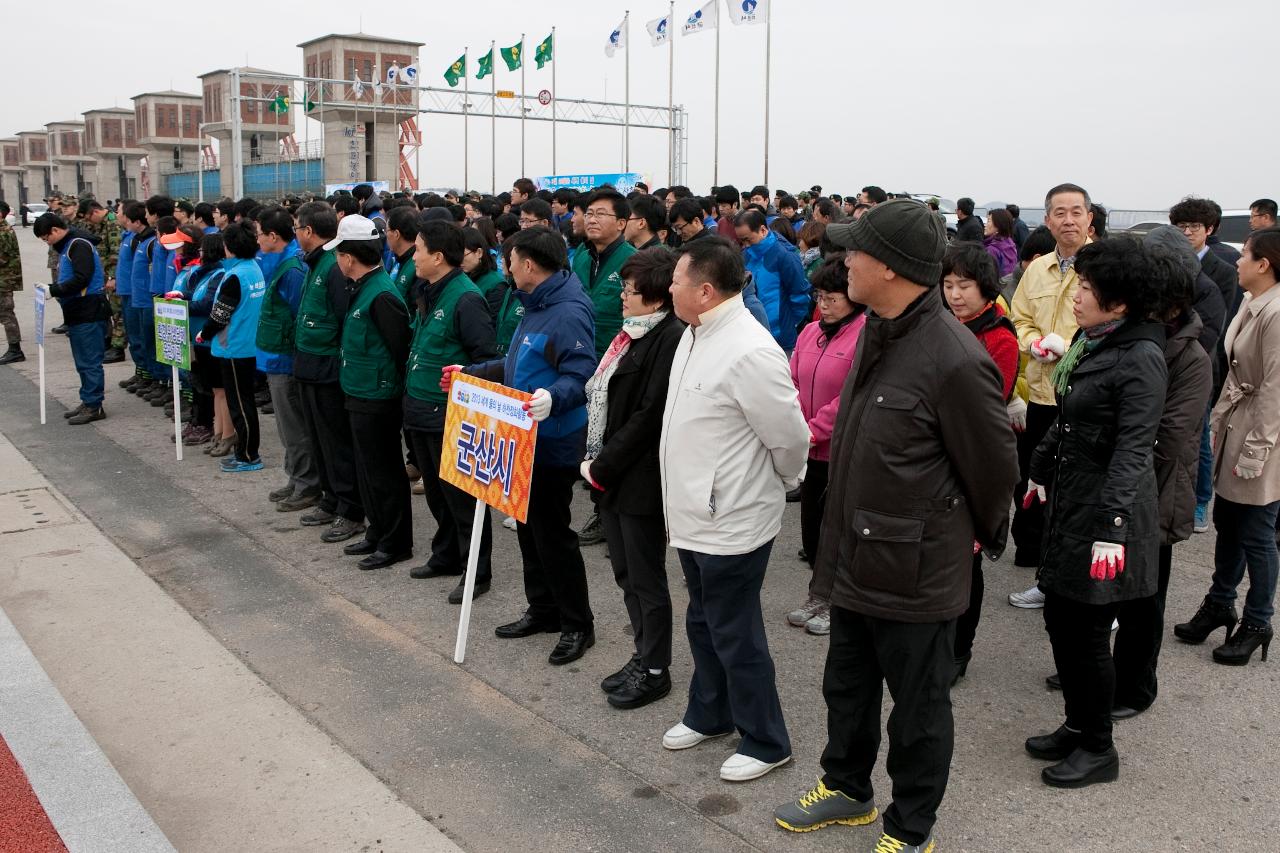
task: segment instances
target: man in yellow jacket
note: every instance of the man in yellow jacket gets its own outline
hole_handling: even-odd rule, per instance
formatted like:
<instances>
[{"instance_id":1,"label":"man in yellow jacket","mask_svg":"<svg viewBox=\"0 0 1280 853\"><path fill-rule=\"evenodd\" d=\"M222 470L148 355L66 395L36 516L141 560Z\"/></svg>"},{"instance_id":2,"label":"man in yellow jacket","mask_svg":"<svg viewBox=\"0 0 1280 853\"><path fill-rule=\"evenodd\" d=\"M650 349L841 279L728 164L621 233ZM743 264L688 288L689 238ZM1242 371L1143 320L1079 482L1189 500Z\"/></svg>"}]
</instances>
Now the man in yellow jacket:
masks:
<instances>
[{"instance_id":1,"label":"man in yellow jacket","mask_svg":"<svg viewBox=\"0 0 1280 853\"><path fill-rule=\"evenodd\" d=\"M1072 303L1079 282L1073 266L1078 251L1089 242L1088 232L1093 218L1089 193L1077 185L1066 183L1049 190L1045 202L1045 222L1056 242L1055 251L1034 260L1027 268L1013 297L1011 315L1022 351L1030 356L1025 372L1029 396L1025 430L1018 437L1020 482L1014 494L1019 498L1025 493L1031 455L1053 422L1057 412L1052 376L1056 364L1077 330ZM1037 501L1026 507L1017 505L1011 530L1015 543L1015 566L1039 567L1044 507ZM1028 609L1043 607L1044 595L1034 585L1025 592L1010 595L1010 604Z\"/></svg>"}]
</instances>

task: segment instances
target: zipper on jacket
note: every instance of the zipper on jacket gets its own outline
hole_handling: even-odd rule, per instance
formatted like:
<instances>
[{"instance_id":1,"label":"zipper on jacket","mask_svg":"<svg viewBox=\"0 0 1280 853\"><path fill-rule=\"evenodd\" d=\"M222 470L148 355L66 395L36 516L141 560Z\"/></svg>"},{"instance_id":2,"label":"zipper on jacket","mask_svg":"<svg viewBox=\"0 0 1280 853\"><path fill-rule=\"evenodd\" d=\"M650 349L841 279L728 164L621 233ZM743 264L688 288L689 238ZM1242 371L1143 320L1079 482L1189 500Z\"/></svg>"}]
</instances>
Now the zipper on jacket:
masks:
<instances>
[{"instance_id":1,"label":"zipper on jacket","mask_svg":"<svg viewBox=\"0 0 1280 853\"><path fill-rule=\"evenodd\" d=\"M688 365L691 360L692 350L696 343L696 327L690 328L692 342L677 385L678 389L682 387L684 375L687 371ZM667 542L670 543L670 536L669 523L667 519L667 513L665 508L669 505L668 500L667 478L663 478L664 526ZM670 418L664 418L663 431L661 438L661 445L665 446L669 428ZM666 470L666 456L664 451L661 469ZM676 401L671 410L674 415L674 405L678 405L679 395L677 394Z\"/></svg>"}]
</instances>

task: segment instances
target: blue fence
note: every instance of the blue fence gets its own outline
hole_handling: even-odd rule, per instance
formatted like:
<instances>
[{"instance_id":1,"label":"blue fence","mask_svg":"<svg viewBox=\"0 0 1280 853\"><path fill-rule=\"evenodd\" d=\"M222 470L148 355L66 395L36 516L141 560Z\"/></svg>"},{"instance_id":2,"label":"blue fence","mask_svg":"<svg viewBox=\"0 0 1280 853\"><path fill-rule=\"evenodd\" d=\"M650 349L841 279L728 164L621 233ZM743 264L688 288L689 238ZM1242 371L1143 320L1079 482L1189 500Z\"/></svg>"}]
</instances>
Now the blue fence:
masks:
<instances>
[{"instance_id":1,"label":"blue fence","mask_svg":"<svg viewBox=\"0 0 1280 853\"><path fill-rule=\"evenodd\" d=\"M262 199L275 199L290 193L309 192L324 194L323 159L312 159L299 161L248 165L244 166L244 190L246 196ZM199 197L198 188L199 172L170 173L166 178L165 193L175 198L185 198L193 200ZM218 170L208 170L204 172L204 199L215 200L230 192L230 187L223 191Z\"/></svg>"},{"instance_id":2,"label":"blue fence","mask_svg":"<svg viewBox=\"0 0 1280 853\"><path fill-rule=\"evenodd\" d=\"M169 174L166 178L165 190L166 194L175 199L184 198L193 201L200 197L198 190L200 176L200 172L194 171ZM204 171L203 176L204 199L209 200L216 200L221 197L220 180L220 173L215 169Z\"/></svg>"}]
</instances>

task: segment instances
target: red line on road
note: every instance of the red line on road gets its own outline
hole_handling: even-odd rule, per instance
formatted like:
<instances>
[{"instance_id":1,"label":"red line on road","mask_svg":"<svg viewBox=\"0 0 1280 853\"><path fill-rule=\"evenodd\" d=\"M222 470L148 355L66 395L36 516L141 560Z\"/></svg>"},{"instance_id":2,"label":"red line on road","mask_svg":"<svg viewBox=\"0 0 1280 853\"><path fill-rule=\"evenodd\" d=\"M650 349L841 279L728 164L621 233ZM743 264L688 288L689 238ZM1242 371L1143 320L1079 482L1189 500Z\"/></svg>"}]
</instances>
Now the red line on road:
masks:
<instances>
[{"instance_id":1,"label":"red line on road","mask_svg":"<svg viewBox=\"0 0 1280 853\"><path fill-rule=\"evenodd\" d=\"M0 735L0 851L22 851L26 853L66 853L67 849L32 789L25 773Z\"/></svg>"}]
</instances>

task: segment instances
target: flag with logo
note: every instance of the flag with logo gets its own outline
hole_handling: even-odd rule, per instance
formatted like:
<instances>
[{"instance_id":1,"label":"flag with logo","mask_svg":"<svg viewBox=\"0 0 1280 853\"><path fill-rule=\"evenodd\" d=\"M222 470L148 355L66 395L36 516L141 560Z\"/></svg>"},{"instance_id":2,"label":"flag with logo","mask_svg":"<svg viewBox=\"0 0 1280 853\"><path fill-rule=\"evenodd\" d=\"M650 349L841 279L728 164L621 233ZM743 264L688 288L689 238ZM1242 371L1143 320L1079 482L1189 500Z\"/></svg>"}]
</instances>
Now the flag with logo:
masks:
<instances>
[{"instance_id":1,"label":"flag with logo","mask_svg":"<svg viewBox=\"0 0 1280 853\"><path fill-rule=\"evenodd\" d=\"M357 75L353 87L353 94L356 99L362 99L365 92L365 84Z\"/></svg>"},{"instance_id":2,"label":"flag with logo","mask_svg":"<svg viewBox=\"0 0 1280 853\"><path fill-rule=\"evenodd\" d=\"M770 0L726 0L730 20L733 25L742 25L763 24L768 22Z\"/></svg>"},{"instance_id":3,"label":"flag with logo","mask_svg":"<svg viewBox=\"0 0 1280 853\"><path fill-rule=\"evenodd\" d=\"M668 38L670 21L668 16L664 16L646 23L646 28L650 36L652 46L658 46L666 42Z\"/></svg>"},{"instance_id":4,"label":"flag with logo","mask_svg":"<svg viewBox=\"0 0 1280 853\"><path fill-rule=\"evenodd\" d=\"M706 4L692 13L688 18L682 28L682 34L686 36L692 34L716 27L718 18L716 4L717 0L710 0Z\"/></svg>"},{"instance_id":5,"label":"flag with logo","mask_svg":"<svg viewBox=\"0 0 1280 853\"><path fill-rule=\"evenodd\" d=\"M476 79L483 79L487 76L493 74L493 64L494 60L493 51L492 46L490 51L478 58L478 67Z\"/></svg>"},{"instance_id":6,"label":"flag with logo","mask_svg":"<svg viewBox=\"0 0 1280 853\"><path fill-rule=\"evenodd\" d=\"M549 35L535 48L535 59L538 69L542 69L545 64L553 59L553 36Z\"/></svg>"},{"instance_id":7,"label":"flag with logo","mask_svg":"<svg viewBox=\"0 0 1280 853\"><path fill-rule=\"evenodd\" d=\"M626 18L624 17L623 21L612 31L605 47L605 52L608 57L613 57L616 51L626 48Z\"/></svg>"},{"instance_id":8,"label":"flag with logo","mask_svg":"<svg viewBox=\"0 0 1280 853\"><path fill-rule=\"evenodd\" d=\"M267 106L267 110L272 113L281 114L287 113L289 108L289 100L285 96L281 95L274 98Z\"/></svg>"},{"instance_id":9,"label":"flag with logo","mask_svg":"<svg viewBox=\"0 0 1280 853\"><path fill-rule=\"evenodd\" d=\"M520 69L522 64L522 59L523 41L508 48L503 48L499 51L501 56L509 71L514 71Z\"/></svg>"},{"instance_id":10,"label":"flag with logo","mask_svg":"<svg viewBox=\"0 0 1280 853\"><path fill-rule=\"evenodd\" d=\"M461 79L466 76L466 57L465 54L456 59L446 70L443 76L450 87L456 87Z\"/></svg>"},{"instance_id":11,"label":"flag with logo","mask_svg":"<svg viewBox=\"0 0 1280 853\"><path fill-rule=\"evenodd\" d=\"M400 69L399 74L400 82L409 85L416 85L418 80L418 69L416 65L410 64Z\"/></svg>"},{"instance_id":12,"label":"flag with logo","mask_svg":"<svg viewBox=\"0 0 1280 853\"><path fill-rule=\"evenodd\" d=\"M394 63L385 70L385 82L390 85L395 85L398 79L400 70L398 63Z\"/></svg>"}]
</instances>

